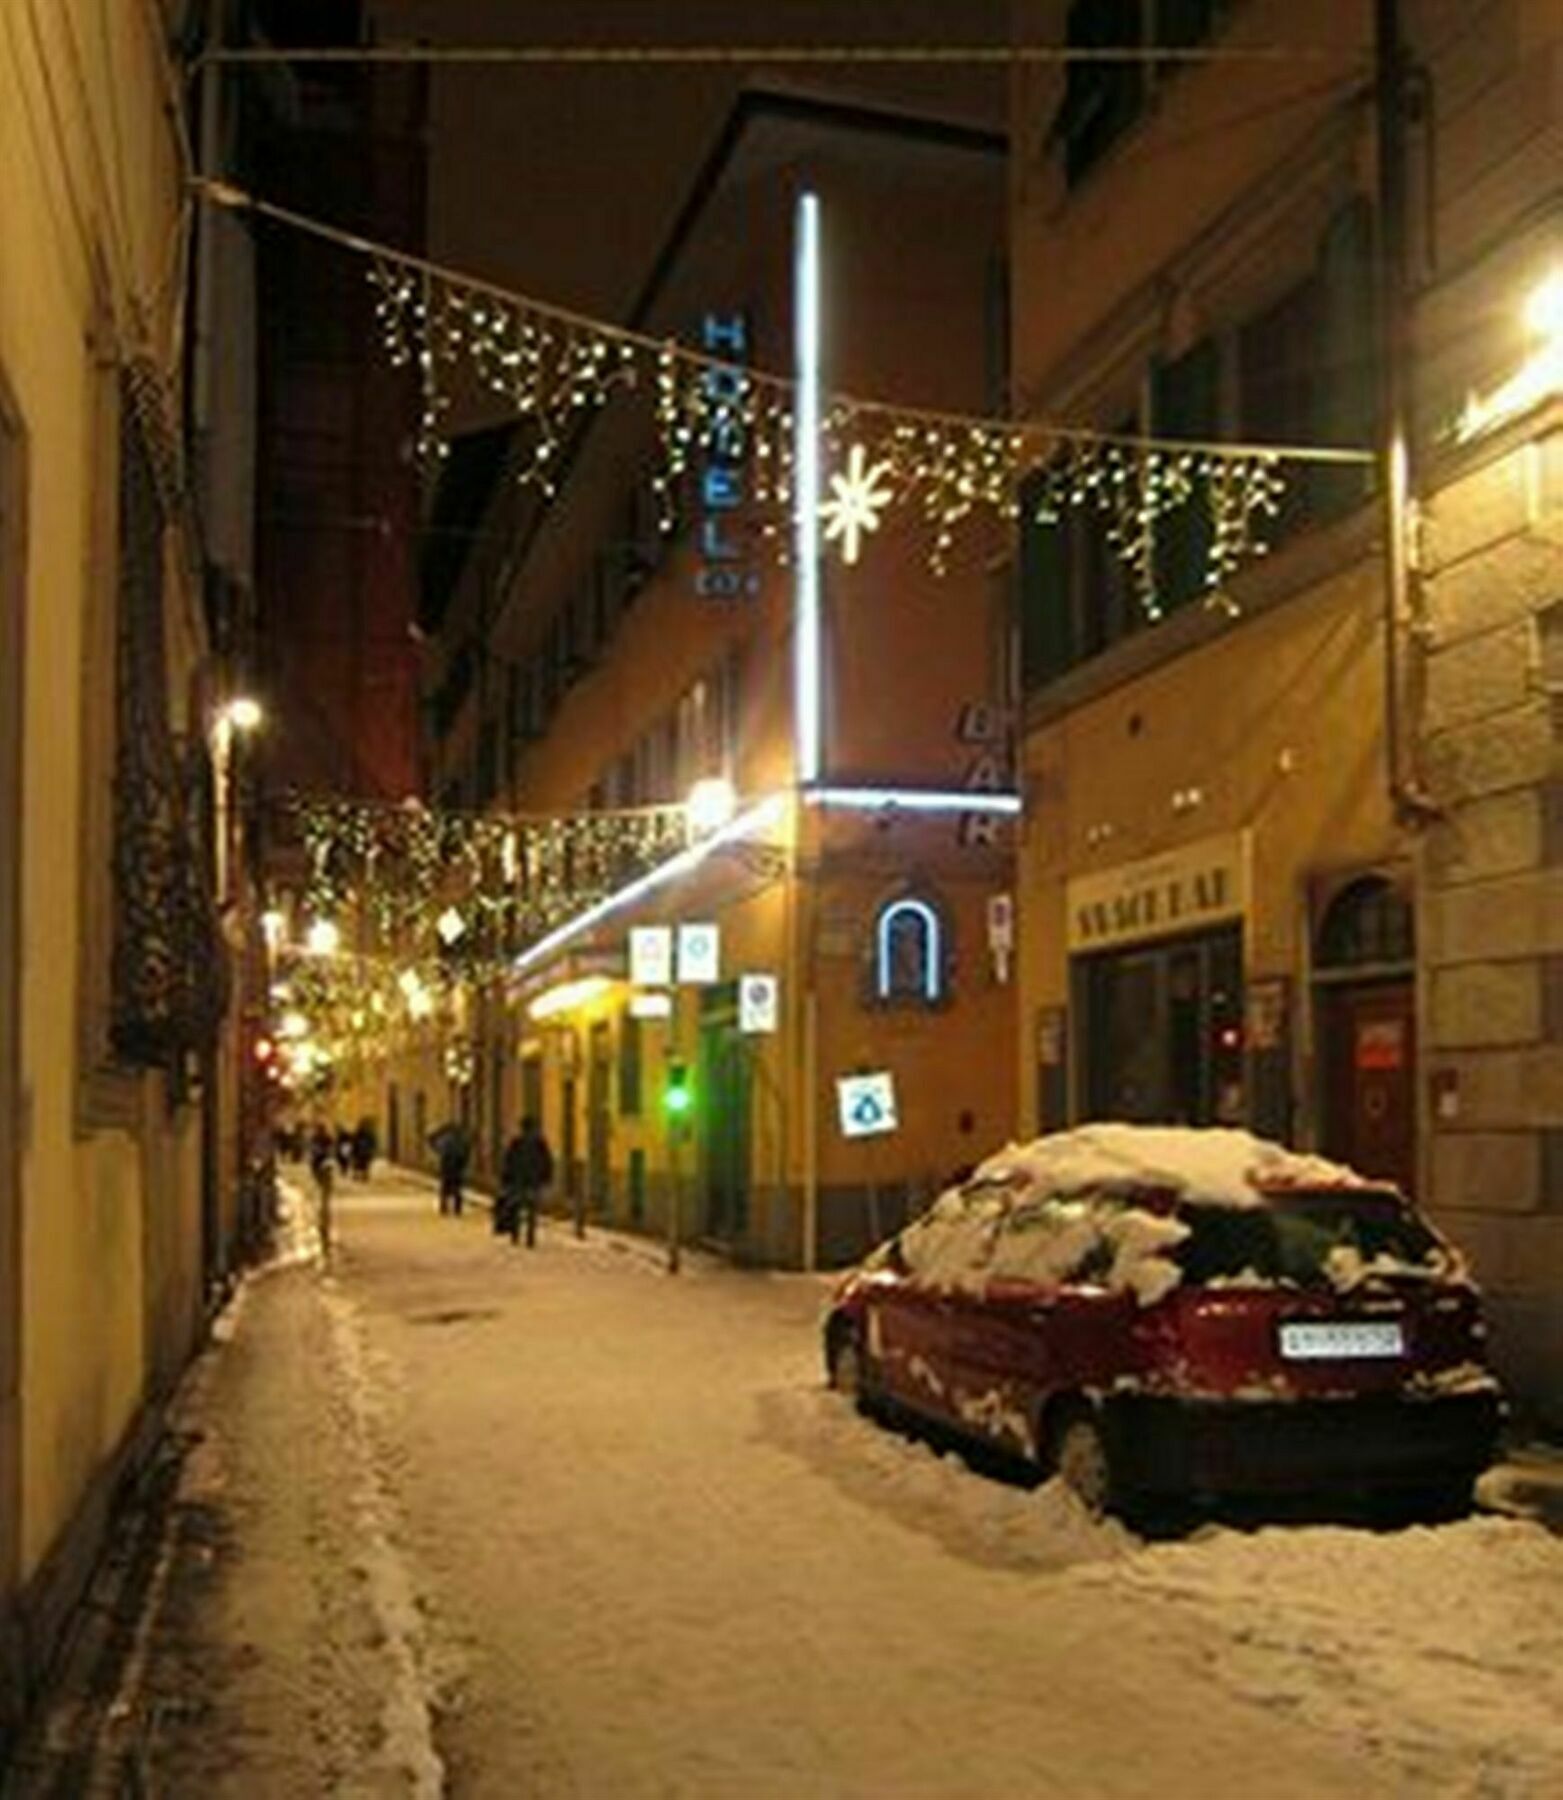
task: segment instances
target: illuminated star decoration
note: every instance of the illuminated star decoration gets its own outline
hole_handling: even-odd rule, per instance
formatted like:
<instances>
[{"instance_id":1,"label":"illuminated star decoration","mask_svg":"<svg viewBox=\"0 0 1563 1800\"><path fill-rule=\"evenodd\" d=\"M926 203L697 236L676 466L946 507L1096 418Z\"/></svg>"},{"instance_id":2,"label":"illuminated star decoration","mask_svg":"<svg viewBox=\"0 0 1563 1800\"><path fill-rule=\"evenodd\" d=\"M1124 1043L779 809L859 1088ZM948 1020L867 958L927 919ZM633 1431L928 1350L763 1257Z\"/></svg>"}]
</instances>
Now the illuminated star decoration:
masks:
<instances>
[{"instance_id":1,"label":"illuminated star decoration","mask_svg":"<svg viewBox=\"0 0 1563 1800\"><path fill-rule=\"evenodd\" d=\"M881 461L867 468L864 446L856 443L851 449L845 474L837 473L830 477L832 496L819 504L819 513L826 523L825 541L840 538L843 558L847 564L856 564L863 534L878 529L881 511L893 498L892 490L882 484L882 478L888 474L890 465Z\"/></svg>"}]
</instances>

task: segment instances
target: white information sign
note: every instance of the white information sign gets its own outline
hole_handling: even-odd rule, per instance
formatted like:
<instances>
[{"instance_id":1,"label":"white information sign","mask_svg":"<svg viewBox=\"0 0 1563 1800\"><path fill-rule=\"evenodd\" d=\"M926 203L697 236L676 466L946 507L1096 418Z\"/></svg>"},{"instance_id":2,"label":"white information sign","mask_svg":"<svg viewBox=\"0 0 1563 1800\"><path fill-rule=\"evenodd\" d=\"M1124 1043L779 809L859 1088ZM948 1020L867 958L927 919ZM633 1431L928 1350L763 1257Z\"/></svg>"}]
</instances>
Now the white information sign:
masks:
<instances>
[{"instance_id":1,"label":"white information sign","mask_svg":"<svg viewBox=\"0 0 1563 1800\"><path fill-rule=\"evenodd\" d=\"M881 1071L836 1078L841 1135L850 1138L894 1132L899 1127L893 1078L889 1071Z\"/></svg>"},{"instance_id":2,"label":"white information sign","mask_svg":"<svg viewBox=\"0 0 1563 1800\"><path fill-rule=\"evenodd\" d=\"M720 979L720 928L714 923L680 923L677 929L677 980L679 984L713 984Z\"/></svg>"},{"instance_id":3,"label":"white information sign","mask_svg":"<svg viewBox=\"0 0 1563 1800\"><path fill-rule=\"evenodd\" d=\"M630 980L633 986L655 988L670 985L672 978L672 931L668 925L632 926L629 935Z\"/></svg>"},{"instance_id":4,"label":"white information sign","mask_svg":"<svg viewBox=\"0 0 1563 1800\"><path fill-rule=\"evenodd\" d=\"M672 1016L672 996L666 992L657 991L632 994L629 1003L630 1016L639 1019L666 1019Z\"/></svg>"},{"instance_id":5,"label":"white information sign","mask_svg":"<svg viewBox=\"0 0 1563 1800\"><path fill-rule=\"evenodd\" d=\"M778 981L776 976L766 973L749 973L739 977L739 1031L748 1034L775 1034L778 1022Z\"/></svg>"}]
</instances>

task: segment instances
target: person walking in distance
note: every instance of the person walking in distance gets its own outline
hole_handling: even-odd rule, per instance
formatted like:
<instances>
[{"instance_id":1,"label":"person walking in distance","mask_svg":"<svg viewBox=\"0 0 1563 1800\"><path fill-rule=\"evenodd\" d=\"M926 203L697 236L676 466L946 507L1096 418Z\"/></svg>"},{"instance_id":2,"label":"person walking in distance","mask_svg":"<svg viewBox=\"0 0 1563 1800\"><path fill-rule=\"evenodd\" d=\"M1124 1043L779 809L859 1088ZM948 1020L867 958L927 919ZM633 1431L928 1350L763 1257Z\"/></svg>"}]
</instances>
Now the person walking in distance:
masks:
<instances>
[{"instance_id":1,"label":"person walking in distance","mask_svg":"<svg viewBox=\"0 0 1563 1800\"><path fill-rule=\"evenodd\" d=\"M456 1119L442 1125L428 1138L437 1155L439 1182L439 1210L442 1215L449 1213L459 1217L463 1209L463 1183L469 1154L470 1142L465 1127Z\"/></svg>"},{"instance_id":2,"label":"person walking in distance","mask_svg":"<svg viewBox=\"0 0 1563 1800\"><path fill-rule=\"evenodd\" d=\"M507 1145L502 1164L501 1179L502 1209L496 1209L495 1231L509 1234L513 1244L518 1243L524 1213L527 1246L535 1247L538 1209L541 1195L552 1180L554 1168L552 1153L535 1116L528 1115L522 1118L520 1129Z\"/></svg>"}]
</instances>

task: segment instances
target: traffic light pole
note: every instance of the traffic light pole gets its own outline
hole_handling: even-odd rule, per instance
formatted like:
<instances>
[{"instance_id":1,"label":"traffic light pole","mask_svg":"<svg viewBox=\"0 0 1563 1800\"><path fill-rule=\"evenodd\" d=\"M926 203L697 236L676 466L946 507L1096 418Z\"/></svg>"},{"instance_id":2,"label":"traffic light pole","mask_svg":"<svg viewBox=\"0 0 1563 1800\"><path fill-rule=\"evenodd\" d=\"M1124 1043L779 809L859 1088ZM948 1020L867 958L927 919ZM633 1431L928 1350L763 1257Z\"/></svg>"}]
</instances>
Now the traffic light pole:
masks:
<instances>
[{"instance_id":1,"label":"traffic light pole","mask_svg":"<svg viewBox=\"0 0 1563 1800\"><path fill-rule=\"evenodd\" d=\"M682 993L675 988L669 1036L663 1104L667 1133L669 1182L666 1261L668 1274L679 1274L681 1263L681 1226L683 1174L682 1151L688 1129L688 1113L691 1102L688 1080L688 1066L683 1050L682 1027Z\"/></svg>"}]
</instances>

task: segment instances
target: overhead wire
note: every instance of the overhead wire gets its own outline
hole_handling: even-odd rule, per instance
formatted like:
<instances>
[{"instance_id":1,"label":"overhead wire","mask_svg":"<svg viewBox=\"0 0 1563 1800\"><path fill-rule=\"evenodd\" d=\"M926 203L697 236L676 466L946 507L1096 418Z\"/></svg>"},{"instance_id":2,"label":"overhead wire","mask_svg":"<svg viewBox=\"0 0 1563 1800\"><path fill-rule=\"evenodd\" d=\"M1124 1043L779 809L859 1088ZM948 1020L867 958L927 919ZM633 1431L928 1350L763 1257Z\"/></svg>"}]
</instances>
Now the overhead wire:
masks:
<instances>
[{"instance_id":1,"label":"overhead wire","mask_svg":"<svg viewBox=\"0 0 1563 1800\"><path fill-rule=\"evenodd\" d=\"M413 45L232 47L204 52L192 65L192 74L207 64L396 64L494 66L664 66L749 64L758 61L799 65L873 65L896 66L968 65L1004 67L1019 63L1087 63L1105 65L1158 65L1212 62L1275 63L1318 60L1367 62L1366 48L1311 45L1106 46L1102 47L1026 44L833 45L759 42L751 44L558 44L439 46Z\"/></svg>"}]
</instances>

